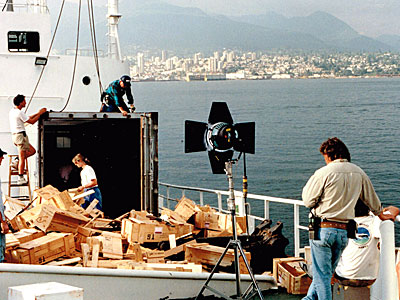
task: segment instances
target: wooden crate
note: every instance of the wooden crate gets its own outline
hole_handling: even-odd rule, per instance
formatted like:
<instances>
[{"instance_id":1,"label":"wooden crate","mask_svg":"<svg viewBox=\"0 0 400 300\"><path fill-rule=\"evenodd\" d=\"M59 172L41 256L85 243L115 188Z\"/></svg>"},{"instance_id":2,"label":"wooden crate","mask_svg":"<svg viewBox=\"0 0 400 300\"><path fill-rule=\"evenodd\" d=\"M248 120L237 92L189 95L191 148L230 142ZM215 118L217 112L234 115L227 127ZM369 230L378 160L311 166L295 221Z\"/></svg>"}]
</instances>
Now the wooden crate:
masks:
<instances>
[{"instance_id":1,"label":"wooden crate","mask_svg":"<svg viewBox=\"0 0 400 300\"><path fill-rule=\"evenodd\" d=\"M232 227L232 217L230 214L226 214L218 213L219 219L219 227L222 228L222 231L227 231L231 233L233 232ZM239 235L245 233L247 229L246 222L246 217L244 216L236 216L236 220L237 234Z\"/></svg>"},{"instance_id":2,"label":"wooden crate","mask_svg":"<svg viewBox=\"0 0 400 300\"><path fill-rule=\"evenodd\" d=\"M95 235L99 235L103 232L102 231L94 229L81 226L80 225L77 229L77 232L75 236L75 248L80 251L81 249L81 244L84 243L88 243L87 238L91 237Z\"/></svg>"},{"instance_id":3,"label":"wooden crate","mask_svg":"<svg viewBox=\"0 0 400 300\"><path fill-rule=\"evenodd\" d=\"M59 208L52 204L47 203L43 203L35 207L22 213L20 216L26 224L32 227L36 226L37 227L44 232L54 231L76 233L78 227L87 223L91 220L82 215L75 213L63 210Z\"/></svg>"},{"instance_id":4,"label":"wooden crate","mask_svg":"<svg viewBox=\"0 0 400 300\"><path fill-rule=\"evenodd\" d=\"M129 243L139 243L152 242L169 241L169 234L174 234L178 237L193 231L193 225L189 224L170 226L154 221L141 222L134 221L130 219L123 219L121 232L124 237L126 237Z\"/></svg>"},{"instance_id":5,"label":"wooden crate","mask_svg":"<svg viewBox=\"0 0 400 300\"><path fill-rule=\"evenodd\" d=\"M123 259L123 246L122 237L120 233L107 232L103 232L102 235L103 239L102 240L102 249L103 257L111 258L112 259Z\"/></svg>"},{"instance_id":6,"label":"wooden crate","mask_svg":"<svg viewBox=\"0 0 400 300\"><path fill-rule=\"evenodd\" d=\"M32 228L28 228L30 229L23 229L19 231L14 233L14 235L18 240L21 244L25 243L30 241L41 237L45 235L42 231Z\"/></svg>"},{"instance_id":7,"label":"wooden crate","mask_svg":"<svg viewBox=\"0 0 400 300\"><path fill-rule=\"evenodd\" d=\"M311 280L306 273L302 270L297 262L280 262L278 265L278 280L281 285L286 288L289 294L306 294L311 283Z\"/></svg>"},{"instance_id":8,"label":"wooden crate","mask_svg":"<svg viewBox=\"0 0 400 300\"><path fill-rule=\"evenodd\" d=\"M282 262L290 262L301 261L305 260L301 257L287 257L283 258L274 258L273 261L273 276L278 283L278 264Z\"/></svg>"},{"instance_id":9,"label":"wooden crate","mask_svg":"<svg viewBox=\"0 0 400 300\"><path fill-rule=\"evenodd\" d=\"M192 263L201 264L205 264L211 266L215 266L226 248L215 246L213 246L206 243L199 243L197 244L192 244L186 245L185 256L185 260ZM234 249L229 249L219 265L222 267L228 267L234 264ZM240 255L239 264L239 269L241 274L249 274L243 259ZM249 252L245 252L246 258L250 266L251 255Z\"/></svg>"},{"instance_id":10,"label":"wooden crate","mask_svg":"<svg viewBox=\"0 0 400 300\"><path fill-rule=\"evenodd\" d=\"M183 196L179 201L177 205L176 206L174 211L181 216L184 221L187 221L190 217L194 215L196 211L196 204L191 200L190 199Z\"/></svg>"},{"instance_id":11,"label":"wooden crate","mask_svg":"<svg viewBox=\"0 0 400 300\"><path fill-rule=\"evenodd\" d=\"M225 229L222 227L220 227L219 220L219 215L216 213L212 211L207 212L201 211L197 211L195 214L195 227L201 229L207 229L219 231L223 231Z\"/></svg>"},{"instance_id":12,"label":"wooden crate","mask_svg":"<svg viewBox=\"0 0 400 300\"><path fill-rule=\"evenodd\" d=\"M44 264L48 262L63 256L67 256L72 255L75 249L74 238L72 234L68 233L60 233L52 232L47 235L28 242L20 245L18 249L8 251L6 258L7 258L7 262L15 263L34 264Z\"/></svg>"},{"instance_id":13,"label":"wooden crate","mask_svg":"<svg viewBox=\"0 0 400 300\"><path fill-rule=\"evenodd\" d=\"M90 220L90 219L78 214L66 211L57 211L54 215L46 231L48 232L51 231L55 231L71 233L76 233L79 226L81 226L87 224Z\"/></svg>"}]
</instances>

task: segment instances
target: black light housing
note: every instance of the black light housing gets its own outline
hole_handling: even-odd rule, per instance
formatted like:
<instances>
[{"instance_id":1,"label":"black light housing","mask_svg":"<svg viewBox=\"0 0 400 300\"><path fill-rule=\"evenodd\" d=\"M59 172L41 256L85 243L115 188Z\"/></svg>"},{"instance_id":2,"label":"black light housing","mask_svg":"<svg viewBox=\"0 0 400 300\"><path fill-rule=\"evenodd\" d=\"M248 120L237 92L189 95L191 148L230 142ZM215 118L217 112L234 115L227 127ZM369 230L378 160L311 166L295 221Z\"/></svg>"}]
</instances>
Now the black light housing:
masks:
<instances>
[{"instance_id":1,"label":"black light housing","mask_svg":"<svg viewBox=\"0 0 400 300\"><path fill-rule=\"evenodd\" d=\"M36 57L35 60L35 65L43 65L43 66L47 64L47 58L45 57Z\"/></svg>"},{"instance_id":2,"label":"black light housing","mask_svg":"<svg viewBox=\"0 0 400 300\"><path fill-rule=\"evenodd\" d=\"M185 123L185 153L204 151L208 151L209 158L212 170L214 174L225 174L225 162L231 160L235 151L254 154L255 152L255 122L240 123L234 124L233 120L226 102L213 102L211 108L208 120L208 123L186 120Z\"/></svg>"}]
</instances>

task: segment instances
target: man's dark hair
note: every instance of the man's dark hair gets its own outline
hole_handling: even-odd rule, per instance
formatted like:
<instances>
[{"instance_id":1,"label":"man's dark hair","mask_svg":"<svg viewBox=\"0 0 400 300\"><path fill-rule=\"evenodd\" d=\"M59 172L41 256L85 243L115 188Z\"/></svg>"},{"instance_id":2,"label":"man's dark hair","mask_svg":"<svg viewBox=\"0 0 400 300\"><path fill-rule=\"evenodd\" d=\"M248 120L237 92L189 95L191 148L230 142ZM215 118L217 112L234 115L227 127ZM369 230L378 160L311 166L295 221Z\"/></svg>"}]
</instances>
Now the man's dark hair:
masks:
<instances>
[{"instance_id":1,"label":"man's dark hair","mask_svg":"<svg viewBox=\"0 0 400 300\"><path fill-rule=\"evenodd\" d=\"M332 137L334 138L330 138L321 144L320 149L321 154L327 154L327 155L332 161L338 159L347 159L350 163L351 159L350 154L348 149L344 143L339 139L336 137Z\"/></svg>"},{"instance_id":2,"label":"man's dark hair","mask_svg":"<svg viewBox=\"0 0 400 300\"><path fill-rule=\"evenodd\" d=\"M25 99L25 96L20 94L18 94L18 95L14 97L13 102L15 106L19 106Z\"/></svg>"}]
</instances>

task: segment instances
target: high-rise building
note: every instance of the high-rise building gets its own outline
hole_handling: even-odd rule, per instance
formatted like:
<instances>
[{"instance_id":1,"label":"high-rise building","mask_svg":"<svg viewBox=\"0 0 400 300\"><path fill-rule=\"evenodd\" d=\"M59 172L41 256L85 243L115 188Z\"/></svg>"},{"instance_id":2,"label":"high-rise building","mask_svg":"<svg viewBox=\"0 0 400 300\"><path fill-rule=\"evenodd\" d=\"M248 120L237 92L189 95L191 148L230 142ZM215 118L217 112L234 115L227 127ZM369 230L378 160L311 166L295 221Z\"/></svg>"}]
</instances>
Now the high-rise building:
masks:
<instances>
[{"instance_id":1,"label":"high-rise building","mask_svg":"<svg viewBox=\"0 0 400 300\"><path fill-rule=\"evenodd\" d=\"M166 60L166 69L169 70L173 70L174 68L174 66L173 59L169 58Z\"/></svg>"},{"instance_id":2,"label":"high-rise building","mask_svg":"<svg viewBox=\"0 0 400 300\"><path fill-rule=\"evenodd\" d=\"M198 64L200 59L201 59L201 53L196 53L194 56L194 63L195 65Z\"/></svg>"},{"instance_id":3,"label":"high-rise building","mask_svg":"<svg viewBox=\"0 0 400 300\"><path fill-rule=\"evenodd\" d=\"M232 51L230 51L227 56L227 62L233 62L235 58L235 53Z\"/></svg>"},{"instance_id":4,"label":"high-rise building","mask_svg":"<svg viewBox=\"0 0 400 300\"><path fill-rule=\"evenodd\" d=\"M209 70L212 74L213 73L217 72L217 59L213 57L210 57L209 60Z\"/></svg>"},{"instance_id":5,"label":"high-rise building","mask_svg":"<svg viewBox=\"0 0 400 300\"><path fill-rule=\"evenodd\" d=\"M140 74L144 73L144 54L142 53L138 53L137 55L137 59L138 73Z\"/></svg>"},{"instance_id":6,"label":"high-rise building","mask_svg":"<svg viewBox=\"0 0 400 300\"><path fill-rule=\"evenodd\" d=\"M161 57L162 62L165 62L168 57L167 56L167 51L166 50L162 50Z\"/></svg>"}]
</instances>

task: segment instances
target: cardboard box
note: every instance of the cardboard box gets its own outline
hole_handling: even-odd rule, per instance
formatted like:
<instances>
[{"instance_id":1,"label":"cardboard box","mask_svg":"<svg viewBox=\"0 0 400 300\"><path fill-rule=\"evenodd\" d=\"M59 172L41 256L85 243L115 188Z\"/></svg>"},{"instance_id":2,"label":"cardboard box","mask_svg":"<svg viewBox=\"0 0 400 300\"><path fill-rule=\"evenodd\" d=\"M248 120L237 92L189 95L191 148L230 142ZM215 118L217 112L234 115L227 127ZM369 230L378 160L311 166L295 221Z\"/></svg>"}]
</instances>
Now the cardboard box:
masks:
<instances>
[{"instance_id":1,"label":"cardboard box","mask_svg":"<svg viewBox=\"0 0 400 300\"><path fill-rule=\"evenodd\" d=\"M282 262L278 263L278 281L282 286L286 288L289 294L307 294L307 292L312 280L308 276L300 267L297 260L297 262Z\"/></svg>"},{"instance_id":2,"label":"cardboard box","mask_svg":"<svg viewBox=\"0 0 400 300\"><path fill-rule=\"evenodd\" d=\"M165 224L155 221L138 222L130 219L123 219L121 233L126 238L129 243L139 243L152 242L169 241L169 235L174 233L177 238L183 235L193 231L193 225L189 224L169 226Z\"/></svg>"},{"instance_id":3,"label":"cardboard box","mask_svg":"<svg viewBox=\"0 0 400 300\"><path fill-rule=\"evenodd\" d=\"M48 262L63 256L66 255L68 256L73 254L75 248L73 235L69 233L60 233L52 232L47 235L25 243L20 245L18 249L8 251L6 257L7 262L15 263L32 264L44 264Z\"/></svg>"}]
</instances>

